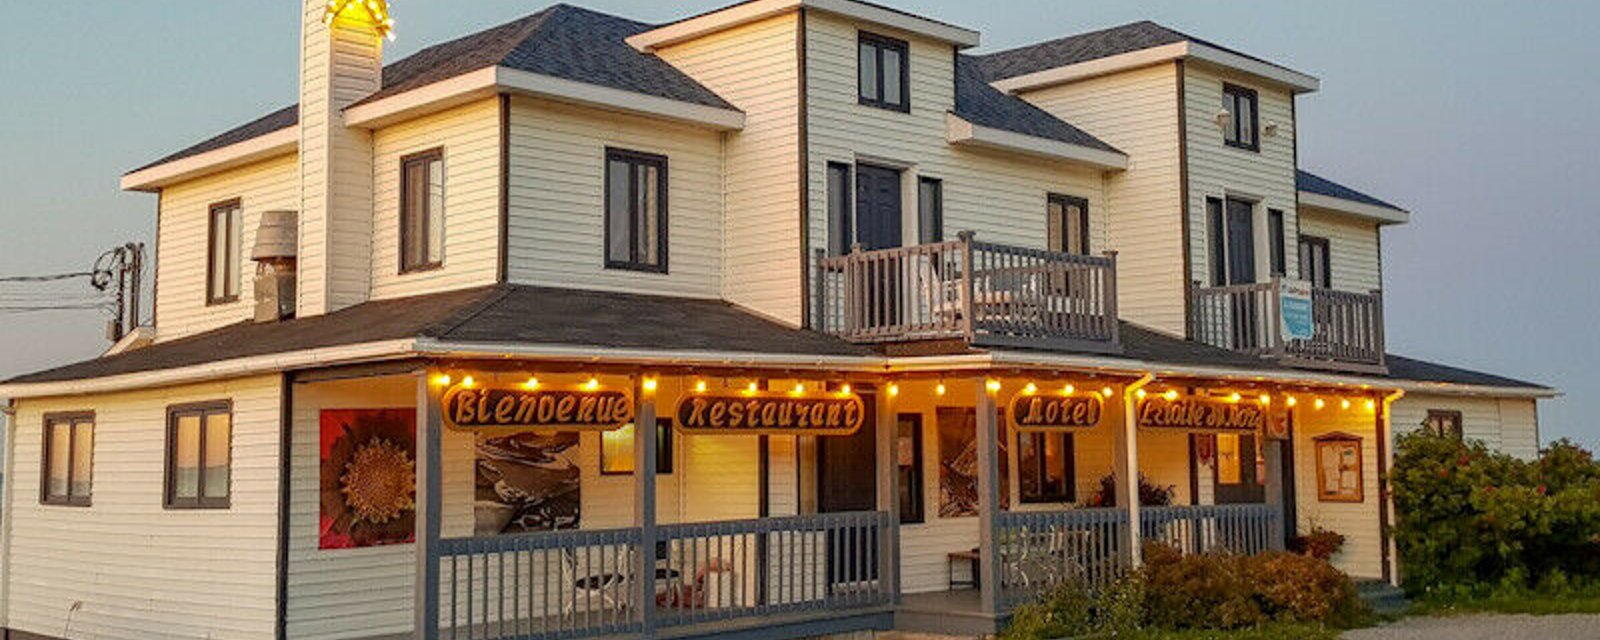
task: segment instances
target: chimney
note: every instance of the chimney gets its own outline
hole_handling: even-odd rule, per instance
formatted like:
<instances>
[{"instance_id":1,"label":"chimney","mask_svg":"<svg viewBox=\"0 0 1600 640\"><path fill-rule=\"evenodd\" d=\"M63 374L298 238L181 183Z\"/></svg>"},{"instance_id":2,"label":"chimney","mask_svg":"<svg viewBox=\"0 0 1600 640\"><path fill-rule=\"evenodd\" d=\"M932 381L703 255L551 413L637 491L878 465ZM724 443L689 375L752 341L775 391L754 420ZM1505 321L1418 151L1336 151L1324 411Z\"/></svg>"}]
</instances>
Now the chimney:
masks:
<instances>
[{"instance_id":1,"label":"chimney","mask_svg":"<svg viewBox=\"0 0 1600 640\"><path fill-rule=\"evenodd\" d=\"M301 201L298 236L298 315L302 317L323 314L366 301L370 289L373 195L373 152L370 132L344 126L342 109L380 89L381 84L383 37L389 30L386 0L302 0L302 21L299 112Z\"/></svg>"},{"instance_id":2,"label":"chimney","mask_svg":"<svg viewBox=\"0 0 1600 640\"><path fill-rule=\"evenodd\" d=\"M255 321L259 323L272 322L292 317L296 314L297 220L296 211L263 211L251 257L256 263L256 273L254 285L255 307Z\"/></svg>"}]
</instances>

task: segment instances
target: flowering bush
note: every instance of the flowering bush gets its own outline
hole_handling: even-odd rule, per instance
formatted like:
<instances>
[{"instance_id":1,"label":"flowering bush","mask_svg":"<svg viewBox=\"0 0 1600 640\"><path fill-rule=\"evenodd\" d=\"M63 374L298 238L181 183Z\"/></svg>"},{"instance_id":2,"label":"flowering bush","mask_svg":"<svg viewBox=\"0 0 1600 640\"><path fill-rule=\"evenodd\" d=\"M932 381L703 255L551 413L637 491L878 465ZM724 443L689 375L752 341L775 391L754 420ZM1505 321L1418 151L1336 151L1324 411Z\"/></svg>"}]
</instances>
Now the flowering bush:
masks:
<instances>
[{"instance_id":1,"label":"flowering bush","mask_svg":"<svg viewBox=\"0 0 1600 640\"><path fill-rule=\"evenodd\" d=\"M1329 560L1342 549L1346 539L1342 534L1319 527L1313 527L1309 533L1297 536L1290 542L1289 547L1291 551L1322 560Z\"/></svg>"},{"instance_id":2,"label":"flowering bush","mask_svg":"<svg viewBox=\"0 0 1600 640\"><path fill-rule=\"evenodd\" d=\"M1555 443L1535 461L1528 462L1490 451L1482 442L1467 442L1422 430L1399 438L1391 481L1397 516L1394 533L1408 590L1415 594L1440 593L1480 593L1506 585L1532 588L1555 576L1600 578L1600 466L1589 452L1565 440Z\"/></svg>"}]
</instances>

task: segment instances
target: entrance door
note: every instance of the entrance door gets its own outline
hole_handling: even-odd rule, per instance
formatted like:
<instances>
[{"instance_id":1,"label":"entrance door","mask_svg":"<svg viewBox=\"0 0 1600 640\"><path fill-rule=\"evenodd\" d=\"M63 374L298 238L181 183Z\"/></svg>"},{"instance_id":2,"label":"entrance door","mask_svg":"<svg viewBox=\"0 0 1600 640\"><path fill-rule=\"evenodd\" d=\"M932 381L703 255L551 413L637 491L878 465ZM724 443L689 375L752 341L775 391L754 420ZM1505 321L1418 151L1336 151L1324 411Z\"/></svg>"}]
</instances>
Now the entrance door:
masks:
<instances>
[{"instance_id":1,"label":"entrance door","mask_svg":"<svg viewBox=\"0 0 1600 640\"><path fill-rule=\"evenodd\" d=\"M1208 201L1209 231L1213 235L1210 245L1212 249L1212 278L1216 286L1255 284L1257 280L1254 229L1254 203L1236 198L1222 200L1212 199ZM1231 346L1236 349L1252 349L1267 346L1263 330L1268 328L1262 317L1263 304L1253 296L1229 296L1228 311L1232 319Z\"/></svg>"},{"instance_id":2,"label":"entrance door","mask_svg":"<svg viewBox=\"0 0 1600 640\"><path fill-rule=\"evenodd\" d=\"M902 246L903 239L901 175L900 170L862 164L857 166L857 201L856 242L866 251L895 248ZM885 327L898 324L903 315L899 304L900 274L895 270L886 268L868 276L866 286L872 289L864 292L864 326L872 328Z\"/></svg>"},{"instance_id":3,"label":"entrance door","mask_svg":"<svg viewBox=\"0 0 1600 640\"><path fill-rule=\"evenodd\" d=\"M817 504L819 513L875 511L877 507L876 474L876 441L875 396L864 391L861 395L865 407L863 426L852 436L817 437ZM827 568L829 589L874 580L878 577L878 541L876 535L861 535L857 532L837 531L830 534L826 542L828 558Z\"/></svg>"}]
</instances>

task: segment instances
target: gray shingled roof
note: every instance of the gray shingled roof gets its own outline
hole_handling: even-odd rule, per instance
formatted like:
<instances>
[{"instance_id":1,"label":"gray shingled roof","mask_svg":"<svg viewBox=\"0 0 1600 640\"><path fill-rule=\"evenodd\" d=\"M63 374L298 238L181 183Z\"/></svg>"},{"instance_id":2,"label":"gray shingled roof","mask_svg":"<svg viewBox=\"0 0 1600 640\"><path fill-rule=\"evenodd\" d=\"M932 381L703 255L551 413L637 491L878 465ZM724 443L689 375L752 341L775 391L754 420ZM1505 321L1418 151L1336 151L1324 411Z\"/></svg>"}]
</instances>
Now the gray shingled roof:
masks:
<instances>
[{"instance_id":1,"label":"gray shingled roof","mask_svg":"<svg viewBox=\"0 0 1600 640\"><path fill-rule=\"evenodd\" d=\"M1009 95L992 87L984 78L975 58L958 54L956 61L956 92L954 113L972 124L1114 152L1122 153L1110 145L1020 98Z\"/></svg>"},{"instance_id":2,"label":"gray shingled roof","mask_svg":"<svg viewBox=\"0 0 1600 640\"><path fill-rule=\"evenodd\" d=\"M1298 190L1336 198L1348 200L1404 212L1405 209L1366 194L1336 183L1306 171L1298 169L1296 178Z\"/></svg>"},{"instance_id":3,"label":"gray shingled roof","mask_svg":"<svg viewBox=\"0 0 1600 640\"><path fill-rule=\"evenodd\" d=\"M560 3L532 15L452 41L436 45L384 67L382 89L356 104L369 102L485 68L497 66L717 108L737 110L734 106L658 57L636 51L624 41L627 37L651 29L652 25ZM203 153L297 124L298 108L291 106L156 161L135 171Z\"/></svg>"},{"instance_id":4,"label":"gray shingled roof","mask_svg":"<svg viewBox=\"0 0 1600 640\"><path fill-rule=\"evenodd\" d=\"M1201 44L1283 69L1287 68L1263 59L1186 34L1150 21L1141 21L990 54L978 57L982 73L991 81L1006 79L1079 63L1185 41Z\"/></svg>"},{"instance_id":5,"label":"gray shingled roof","mask_svg":"<svg viewBox=\"0 0 1600 640\"><path fill-rule=\"evenodd\" d=\"M1435 363L1410 358L1388 353L1385 359L1389 369L1388 377L1401 380L1495 387L1522 388L1540 390L1553 390L1546 385Z\"/></svg>"}]
</instances>

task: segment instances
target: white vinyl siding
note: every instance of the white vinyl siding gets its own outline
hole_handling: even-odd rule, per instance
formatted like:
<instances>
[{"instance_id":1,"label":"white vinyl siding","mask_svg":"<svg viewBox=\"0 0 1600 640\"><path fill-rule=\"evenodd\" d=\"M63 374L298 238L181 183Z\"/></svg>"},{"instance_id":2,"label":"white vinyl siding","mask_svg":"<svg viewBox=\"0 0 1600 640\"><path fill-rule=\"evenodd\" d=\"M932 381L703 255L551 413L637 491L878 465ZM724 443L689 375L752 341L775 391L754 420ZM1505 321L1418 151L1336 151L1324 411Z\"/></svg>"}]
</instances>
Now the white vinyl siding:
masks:
<instances>
[{"instance_id":1,"label":"white vinyl siding","mask_svg":"<svg viewBox=\"0 0 1600 640\"><path fill-rule=\"evenodd\" d=\"M1379 226L1375 223L1307 207L1300 213L1299 234L1327 239L1329 246L1329 259L1332 287L1337 290L1366 293L1382 288Z\"/></svg>"},{"instance_id":2,"label":"white vinyl siding","mask_svg":"<svg viewBox=\"0 0 1600 640\"><path fill-rule=\"evenodd\" d=\"M1350 409L1344 411L1336 398L1331 397L1321 411L1303 397L1295 412L1294 453L1295 489L1299 532L1307 532L1316 526L1343 534L1346 539L1343 550L1332 559L1335 566L1357 578L1380 578L1382 574L1378 480L1377 415L1367 410L1361 401L1354 400ZM1315 437L1336 432L1358 436L1361 441L1363 502L1357 503L1321 502L1318 497Z\"/></svg>"},{"instance_id":3,"label":"white vinyl siding","mask_svg":"<svg viewBox=\"0 0 1600 640\"><path fill-rule=\"evenodd\" d=\"M272 210L296 210L299 198L296 155L290 154L165 187L159 195L158 234L155 250L155 310L159 341L166 341L217 328L249 318L253 315L254 263L247 258L254 243L261 212ZM208 305L207 287L209 230L211 205L238 198L242 207L240 238L241 258L237 301Z\"/></svg>"},{"instance_id":4,"label":"white vinyl siding","mask_svg":"<svg viewBox=\"0 0 1600 640\"><path fill-rule=\"evenodd\" d=\"M858 104L857 88L858 28L844 19L819 12L807 13L809 172L809 245L814 248L828 247L827 163L868 163L902 169L903 237L908 245L918 239L918 178L934 178L942 181L944 237L953 239L961 231L974 230L979 240L1042 249L1047 246L1047 198L1052 192L1089 200L1091 245L1097 253L1106 248L1107 210L1100 171L999 152L953 147L946 138L946 117L954 106L954 53L950 45L898 32L875 30L882 35L909 41L910 114Z\"/></svg>"},{"instance_id":5,"label":"white vinyl siding","mask_svg":"<svg viewBox=\"0 0 1600 640\"><path fill-rule=\"evenodd\" d=\"M374 152L374 209L371 238L371 299L382 299L424 294L495 283L499 268L500 119L498 99L491 98L380 129L371 135ZM443 195L442 264L438 267L402 274L400 251L400 221L402 158L434 149L441 149L444 176Z\"/></svg>"},{"instance_id":6,"label":"white vinyl siding","mask_svg":"<svg viewBox=\"0 0 1600 640\"><path fill-rule=\"evenodd\" d=\"M713 131L641 117L597 111L554 102L518 97L511 102L510 282L521 284L707 298L718 297L721 277L722 179L721 135ZM606 151L609 147L667 157L669 265L666 274L606 268L605 225ZM452 260L447 246L446 263Z\"/></svg>"},{"instance_id":7,"label":"white vinyl siding","mask_svg":"<svg viewBox=\"0 0 1600 640\"><path fill-rule=\"evenodd\" d=\"M1182 254L1181 189L1176 64L1163 64L1025 93L1023 98L1121 150L1129 156L1129 170L1105 174L1105 201L1111 212L1105 218L1107 243L1091 245L1098 249L1117 249L1119 312L1122 318L1180 336L1186 329Z\"/></svg>"},{"instance_id":8,"label":"white vinyl siding","mask_svg":"<svg viewBox=\"0 0 1600 640\"><path fill-rule=\"evenodd\" d=\"M1407 395L1393 405L1392 416L1393 428L1397 436L1417 430L1426 418L1428 410L1459 411L1462 415L1463 435L1465 439L1482 441L1491 448L1524 459L1536 458L1540 447L1536 401L1530 399L1470 397L1415 393Z\"/></svg>"},{"instance_id":9,"label":"white vinyl siding","mask_svg":"<svg viewBox=\"0 0 1600 640\"><path fill-rule=\"evenodd\" d=\"M1184 78L1189 185L1191 280L1209 284L1210 252L1205 199L1237 197L1254 203L1256 272L1263 282L1271 272L1267 210L1283 210L1285 234L1293 234L1298 225L1293 97L1286 89L1262 83L1250 77L1192 60L1184 65ZM1222 129L1218 127L1216 115L1222 110L1224 82L1257 91L1260 129L1259 150L1242 149L1225 143ZM1289 259L1286 265L1290 277L1298 276L1298 263ZM1294 247L1294 237L1287 237L1285 247ZM1269 125L1276 125L1276 132L1268 136Z\"/></svg>"},{"instance_id":10,"label":"white vinyl siding","mask_svg":"<svg viewBox=\"0 0 1600 640\"><path fill-rule=\"evenodd\" d=\"M789 324L800 324L802 309L802 259L799 232L799 92L796 14L790 12L664 48L656 54L746 113L745 128L724 135L718 191L726 214L719 216L720 237L712 250L722 255L711 294ZM674 271L683 257L683 246L674 247ZM678 202L671 204L680 222L684 214ZM674 180L684 179L675 164Z\"/></svg>"},{"instance_id":11,"label":"white vinyl siding","mask_svg":"<svg viewBox=\"0 0 1600 640\"><path fill-rule=\"evenodd\" d=\"M272 637L275 618L279 448L279 379L278 375L113 394L19 401L12 473L5 488L11 493L8 628L44 635L101 640L144 640L150 638L210 640L256 640ZM174 404L232 400L231 506L224 510L168 510L163 507L167 409ZM95 411L93 505L84 509L38 505L42 414L62 411Z\"/></svg>"}]
</instances>

